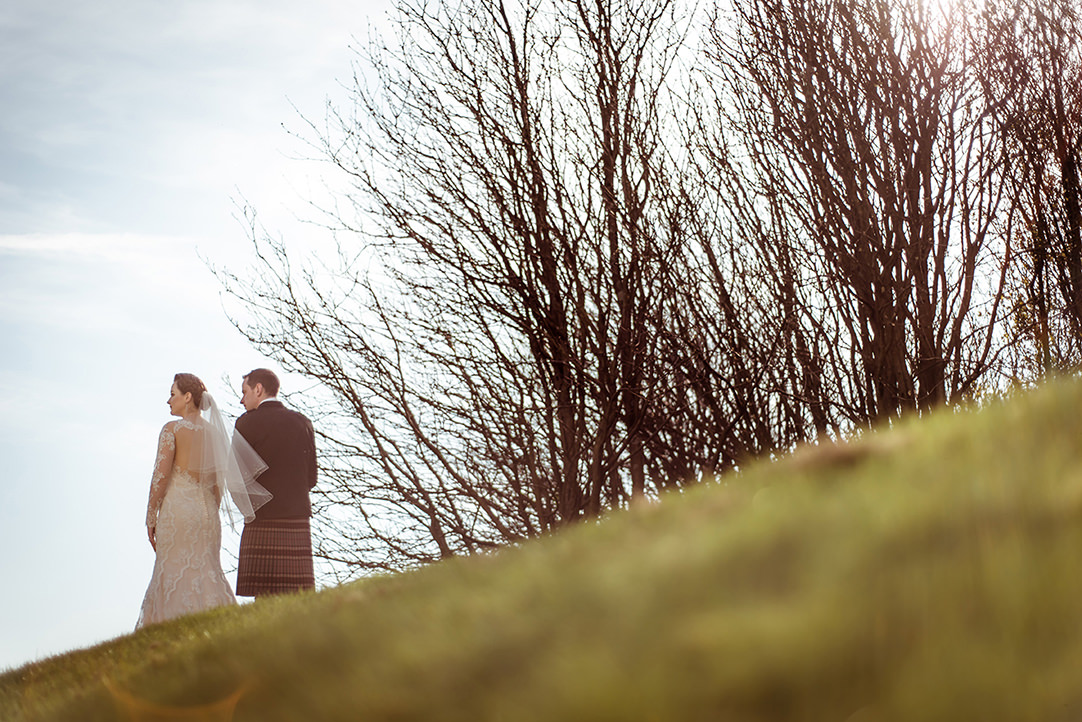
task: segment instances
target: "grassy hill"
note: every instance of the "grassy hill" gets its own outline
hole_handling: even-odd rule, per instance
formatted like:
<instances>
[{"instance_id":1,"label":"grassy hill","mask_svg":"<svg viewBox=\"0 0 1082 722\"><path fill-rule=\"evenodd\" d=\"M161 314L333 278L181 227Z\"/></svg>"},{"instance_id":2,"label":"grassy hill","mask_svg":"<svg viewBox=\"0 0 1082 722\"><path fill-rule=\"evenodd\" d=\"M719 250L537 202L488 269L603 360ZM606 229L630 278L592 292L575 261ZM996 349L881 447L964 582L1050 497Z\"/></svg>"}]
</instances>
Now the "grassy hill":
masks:
<instances>
[{"instance_id":1,"label":"grassy hill","mask_svg":"<svg viewBox=\"0 0 1082 722\"><path fill-rule=\"evenodd\" d=\"M187 719L212 719L213 707L197 707L238 693L235 721L312 720L761 720L945 722L1082 719L1082 385L1059 383L979 412L946 411L842 447L807 449L779 463L758 464L727 484L708 485L488 557L455 560L410 573L198 615L0 675L0 720L126 720L146 710L187 707Z\"/></svg>"}]
</instances>

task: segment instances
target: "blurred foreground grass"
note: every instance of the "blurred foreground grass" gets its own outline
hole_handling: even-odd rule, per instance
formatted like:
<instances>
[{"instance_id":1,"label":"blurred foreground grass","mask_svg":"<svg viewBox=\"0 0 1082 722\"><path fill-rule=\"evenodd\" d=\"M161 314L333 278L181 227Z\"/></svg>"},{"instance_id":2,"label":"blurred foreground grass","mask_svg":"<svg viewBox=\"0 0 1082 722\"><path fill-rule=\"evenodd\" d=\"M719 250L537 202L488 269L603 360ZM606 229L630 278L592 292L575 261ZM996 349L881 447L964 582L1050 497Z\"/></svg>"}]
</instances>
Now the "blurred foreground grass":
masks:
<instances>
[{"instance_id":1,"label":"blurred foreground grass","mask_svg":"<svg viewBox=\"0 0 1082 722\"><path fill-rule=\"evenodd\" d=\"M1060 382L979 412L944 411L841 447L808 448L781 462L756 464L726 484L706 485L491 556L452 560L414 572L189 617L0 675L0 720L135 720L116 695L129 694L146 707L190 707L190 719L211 719L210 709L194 707L243 691L232 720L260 722L310 720L829 720L833 722L912 721L1082 720L1082 385Z\"/></svg>"}]
</instances>

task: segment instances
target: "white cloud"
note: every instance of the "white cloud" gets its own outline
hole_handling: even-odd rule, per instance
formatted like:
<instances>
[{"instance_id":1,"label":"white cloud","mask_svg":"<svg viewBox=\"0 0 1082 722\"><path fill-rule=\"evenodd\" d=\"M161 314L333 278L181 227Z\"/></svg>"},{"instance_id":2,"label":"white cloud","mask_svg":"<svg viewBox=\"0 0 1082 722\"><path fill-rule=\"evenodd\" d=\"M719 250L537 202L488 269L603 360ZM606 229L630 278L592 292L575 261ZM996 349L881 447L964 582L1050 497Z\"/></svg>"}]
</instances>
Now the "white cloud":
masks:
<instances>
[{"instance_id":1,"label":"white cloud","mask_svg":"<svg viewBox=\"0 0 1082 722\"><path fill-rule=\"evenodd\" d=\"M0 323L8 333L27 339L22 345L9 349L4 368L22 360L34 348L55 348L58 354L115 357L117 362L125 362L142 347L156 348L169 333L169 326L186 317L196 324L222 325L217 282L198 257L196 240L183 237L158 237L129 234L66 234L0 235Z\"/></svg>"},{"instance_id":2,"label":"white cloud","mask_svg":"<svg viewBox=\"0 0 1082 722\"><path fill-rule=\"evenodd\" d=\"M21 213L16 200L0 194L0 224L0 231L123 230L122 218L143 215L141 229L156 234L206 232L210 217L219 219L237 187L256 200L287 189L280 176L292 172L283 156L294 143L280 126L297 121L294 105L306 114L321 115L324 97L339 92L338 80L350 75L350 35L366 31L368 14L378 15L386 3L313 2L301 6L286 0L197 0L168 4L105 0L93 3L17 3L0 22L0 152L0 183L16 186L36 202L36 219ZM68 195L76 206L68 210L42 196ZM125 202L140 195L151 195L152 203Z\"/></svg>"}]
</instances>

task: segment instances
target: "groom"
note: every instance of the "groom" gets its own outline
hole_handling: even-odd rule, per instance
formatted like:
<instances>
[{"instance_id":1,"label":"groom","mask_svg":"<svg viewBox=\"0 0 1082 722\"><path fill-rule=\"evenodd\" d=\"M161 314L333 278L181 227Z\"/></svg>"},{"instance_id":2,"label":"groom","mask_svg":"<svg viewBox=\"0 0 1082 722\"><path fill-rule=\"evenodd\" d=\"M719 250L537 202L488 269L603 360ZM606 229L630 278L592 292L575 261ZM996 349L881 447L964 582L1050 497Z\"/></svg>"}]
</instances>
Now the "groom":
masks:
<instances>
[{"instance_id":1,"label":"groom","mask_svg":"<svg viewBox=\"0 0 1082 722\"><path fill-rule=\"evenodd\" d=\"M260 597L266 595L314 588L314 578L310 526L311 508L308 491L315 485L317 470L313 426L305 416L284 406L276 397L279 389L279 380L271 370L255 369L243 377L241 401L247 411L237 419L235 427L269 467L258 478L259 483L273 495L272 499L257 510L254 520L245 524L240 541L236 595Z\"/></svg>"}]
</instances>

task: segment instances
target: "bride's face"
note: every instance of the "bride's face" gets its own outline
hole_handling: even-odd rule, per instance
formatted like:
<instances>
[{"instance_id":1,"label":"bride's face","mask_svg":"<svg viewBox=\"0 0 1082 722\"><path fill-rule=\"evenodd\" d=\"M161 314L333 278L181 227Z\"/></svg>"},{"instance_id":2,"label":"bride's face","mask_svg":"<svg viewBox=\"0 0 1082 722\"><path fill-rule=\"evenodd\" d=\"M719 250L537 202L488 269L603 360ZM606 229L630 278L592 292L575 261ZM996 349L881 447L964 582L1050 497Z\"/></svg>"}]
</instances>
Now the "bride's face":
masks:
<instances>
[{"instance_id":1,"label":"bride's face","mask_svg":"<svg viewBox=\"0 0 1082 722\"><path fill-rule=\"evenodd\" d=\"M175 382L171 386L170 396L168 402L172 415L179 416L183 416L185 410L189 401L189 396L186 394L181 394Z\"/></svg>"}]
</instances>

